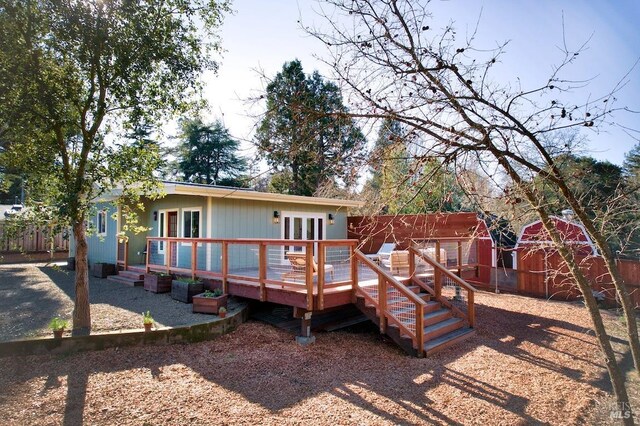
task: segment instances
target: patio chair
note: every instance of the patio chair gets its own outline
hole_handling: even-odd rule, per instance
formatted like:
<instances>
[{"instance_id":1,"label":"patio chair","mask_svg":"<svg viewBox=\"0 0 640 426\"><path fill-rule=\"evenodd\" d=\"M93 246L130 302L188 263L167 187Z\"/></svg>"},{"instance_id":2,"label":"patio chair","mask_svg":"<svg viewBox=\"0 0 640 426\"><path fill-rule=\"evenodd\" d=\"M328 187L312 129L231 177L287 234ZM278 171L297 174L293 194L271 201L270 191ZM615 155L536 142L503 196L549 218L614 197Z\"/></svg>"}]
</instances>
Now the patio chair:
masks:
<instances>
[{"instance_id":1,"label":"patio chair","mask_svg":"<svg viewBox=\"0 0 640 426\"><path fill-rule=\"evenodd\" d=\"M377 263L382 264L389 267L388 263L390 254L395 248L395 243L383 243L377 253L373 254L366 254L365 256Z\"/></svg>"},{"instance_id":2,"label":"patio chair","mask_svg":"<svg viewBox=\"0 0 640 426\"><path fill-rule=\"evenodd\" d=\"M408 271L409 265L409 253L407 250L403 250L395 251L395 250L390 253L389 262L389 267L392 273L397 272L395 273L400 273L400 269L407 269Z\"/></svg>"},{"instance_id":3,"label":"patio chair","mask_svg":"<svg viewBox=\"0 0 640 426\"><path fill-rule=\"evenodd\" d=\"M291 271L282 274L282 279L288 278L299 279L304 279L306 275L306 269L307 255L303 252L287 252L286 257L291 264ZM324 269L325 277L328 272L332 280L334 279L334 269L333 265L325 264ZM315 260L312 257L313 274L314 278L318 273L318 266Z\"/></svg>"}]
</instances>

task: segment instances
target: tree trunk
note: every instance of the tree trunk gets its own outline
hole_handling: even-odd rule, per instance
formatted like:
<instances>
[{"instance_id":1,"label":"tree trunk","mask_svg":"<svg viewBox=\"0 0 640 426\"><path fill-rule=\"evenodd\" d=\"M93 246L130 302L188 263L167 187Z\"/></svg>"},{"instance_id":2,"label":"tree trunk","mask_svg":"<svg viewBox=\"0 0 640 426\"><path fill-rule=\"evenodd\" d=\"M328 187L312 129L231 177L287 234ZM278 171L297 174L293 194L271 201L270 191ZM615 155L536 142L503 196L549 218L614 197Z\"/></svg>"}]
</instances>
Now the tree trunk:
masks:
<instances>
[{"instance_id":1,"label":"tree trunk","mask_svg":"<svg viewBox=\"0 0 640 426\"><path fill-rule=\"evenodd\" d=\"M73 224L73 229L75 241L76 272L75 287L75 301L73 315L73 335L86 335L90 333L91 327L90 307L89 298L89 281L88 258L88 250L85 229L83 221Z\"/></svg>"},{"instance_id":2,"label":"tree trunk","mask_svg":"<svg viewBox=\"0 0 640 426\"><path fill-rule=\"evenodd\" d=\"M626 322L627 334L636 372L640 373L640 341L636 319L636 313L630 296L616 262L615 257L605 237L594 225L580 204L575 198L566 185L562 184L560 188L571 207L593 239L602 256L615 288L620 300Z\"/></svg>"},{"instance_id":3,"label":"tree trunk","mask_svg":"<svg viewBox=\"0 0 640 426\"><path fill-rule=\"evenodd\" d=\"M589 283L576 261L573 253L565 244L549 215L534 192L504 158L497 158L499 163L521 190L529 203L537 213L543 226L568 268L584 298L585 305L591 317L597 339L602 352L617 402L629 407L629 399L625 383L625 378L619 366L596 301ZM630 418L623 419L624 425L634 425L632 412Z\"/></svg>"}]
</instances>

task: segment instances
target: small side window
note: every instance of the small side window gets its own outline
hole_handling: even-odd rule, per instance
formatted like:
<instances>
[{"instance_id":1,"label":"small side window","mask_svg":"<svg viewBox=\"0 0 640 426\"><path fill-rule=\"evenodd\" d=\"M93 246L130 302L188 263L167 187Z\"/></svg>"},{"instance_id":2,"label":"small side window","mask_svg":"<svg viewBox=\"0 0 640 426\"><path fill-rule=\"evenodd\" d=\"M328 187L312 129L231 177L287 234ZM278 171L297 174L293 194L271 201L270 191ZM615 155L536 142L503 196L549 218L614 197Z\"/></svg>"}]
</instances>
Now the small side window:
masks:
<instances>
[{"instance_id":1,"label":"small side window","mask_svg":"<svg viewBox=\"0 0 640 426\"><path fill-rule=\"evenodd\" d=\"M97 216L97 230L96 228L97 235L102 236L106 236L107 234L107 211L105 210L100 210L102 211L98 211Z\"/></svg>"}]
</instances>

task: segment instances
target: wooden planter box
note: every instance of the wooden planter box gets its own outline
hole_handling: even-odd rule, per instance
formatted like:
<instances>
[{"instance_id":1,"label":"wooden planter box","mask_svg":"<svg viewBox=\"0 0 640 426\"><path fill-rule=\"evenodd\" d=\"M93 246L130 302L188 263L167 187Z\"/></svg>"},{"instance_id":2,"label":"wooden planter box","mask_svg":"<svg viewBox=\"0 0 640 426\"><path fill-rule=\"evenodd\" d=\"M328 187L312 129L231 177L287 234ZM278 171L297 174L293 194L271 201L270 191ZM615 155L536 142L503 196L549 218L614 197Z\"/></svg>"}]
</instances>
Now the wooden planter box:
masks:
<instances>
[{"instance_id":1,"label":"wooden planter box","mask_svg":"<svg viewBox=\"0 0 640 426\"><path fill-rule=\"evenodd\" d=\"M193 313L201 313L218 314L219 309L222 307L227 307L227 301L228 295L224 295L217 297L205 297L201 294L193 296Z\"/></svg>"},{"instance_id":2,"label":"wooden planter box","mask_svg":"<svg viewBox=\"0 0 640 426\"><path fill-rule=\"evenodd\" d=\"M191 284L181 281L173 280L171 286L171 297L176 300L180 301L184 303L192 303L193 296L203 292L204 288L203 283Z\"/></svg>"},{"instance_id":3,"label":"wooden planter box","mask_svg":"<svg viewBox=\"0 0 640 426\"><path fill-rule=\"evenodd\" d=\"M145 274L144 279L144 289L156 293L164 293L172 291L172 277L169 275Z\"/></svg>"},{"instance_id":4,"label":"wooden planter box","mask_svg":"<svg viewBox=\"0 0 640 426\"><path fill-rule=\"evenodd\" d=\"M100 278L105 278L110 275L116 275L116 269L114 264L104 263L94 263L91 269L92 276Z\"/></svg>"}]
</instances>

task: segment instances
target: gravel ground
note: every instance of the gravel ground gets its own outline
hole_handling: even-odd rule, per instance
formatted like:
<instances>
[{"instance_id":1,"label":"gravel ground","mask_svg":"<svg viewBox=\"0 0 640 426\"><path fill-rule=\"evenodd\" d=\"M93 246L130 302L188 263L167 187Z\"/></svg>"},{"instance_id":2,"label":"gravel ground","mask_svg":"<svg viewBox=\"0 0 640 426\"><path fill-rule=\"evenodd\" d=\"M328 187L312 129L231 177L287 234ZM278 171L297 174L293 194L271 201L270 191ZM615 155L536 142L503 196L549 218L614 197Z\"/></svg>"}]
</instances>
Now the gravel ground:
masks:
<instances>
[{"instance_id":1,"label":"gravel ground","mask_svg":"<svg viewBox=\"0 0 640 426\"><path fill-rule=\"evenodd\" d=\"M71 320L74 302L75 273L55 266L48 266L44 264L18 264L14 265L0 265L0 341L52 335L47 323L55 316ZM201 314L193 314L191 305L173 300L169 293L157 294L145 291L142 287L131 287L104 279L90 277L90 297L92 320L92 330L96 332L121 330L142 328L141 312L149 310L158 326L179 326L200 323L211 319L211 315ZM230 299L229 306L230 311L236 308L236 303Z\"/></svg>"},{"instance_id":2,"label":"gravel ground","mask_svg":"<svg viewBox=\"0 0 640 426\"><path fill-rule=\"evenodd\" d=\"M328 425L457 424L591 424L595 405L608 397L606 375L585 310L575 303L551 302L512 295L477 294L478 335L429 359L411 358L369 328L318 334L316 343L306 348L293 343L292 335L264 324L249 321L232 333L200 344L112 349L63 357L39 356L1 360L0 369L0 412L6 424L27 425L72 424L143 425L222 424L263 425L300 424Z\"/></svg>"}]
</instances>

